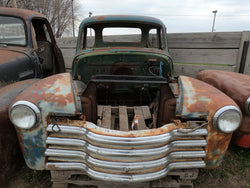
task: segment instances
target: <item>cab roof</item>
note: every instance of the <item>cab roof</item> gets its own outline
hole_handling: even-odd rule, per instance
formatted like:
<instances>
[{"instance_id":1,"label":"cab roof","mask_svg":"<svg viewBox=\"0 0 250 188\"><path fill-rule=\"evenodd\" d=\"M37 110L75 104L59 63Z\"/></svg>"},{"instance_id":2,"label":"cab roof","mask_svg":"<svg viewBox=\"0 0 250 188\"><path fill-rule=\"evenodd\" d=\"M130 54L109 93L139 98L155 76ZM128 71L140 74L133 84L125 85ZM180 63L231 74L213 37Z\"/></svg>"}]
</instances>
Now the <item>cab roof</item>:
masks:
<instances>
[{"instance_id":1,"label":"cab roof","mask_svg":"<svg viewBox=\"0 0 250 188\"><path fill-rule=\"evenodd\" d=\"M135 23L136 22L150 24L160 25L163 27L165 27L163 22L159 19L152 17L145 16L129 15L103 15L101 16L94 16L86 18L81 22L80 28L81 28L85 25L89 25L97 23L103 23L118 22L122 23L122 22L126 23L127 22L131 22Z\"/></svg>"},{"instance_id":2,"label":"cab roof","mask_svg":"<svg viewBox=\"0 0 250 188\"><path fill-rule=\"evenodd\" d=\"M47 18L44 15L37 12L25 9L14 8L0 7L0 15L15 16L20 17L26 20L30 17L40 17Z\"/></svg>"}]
</instances>

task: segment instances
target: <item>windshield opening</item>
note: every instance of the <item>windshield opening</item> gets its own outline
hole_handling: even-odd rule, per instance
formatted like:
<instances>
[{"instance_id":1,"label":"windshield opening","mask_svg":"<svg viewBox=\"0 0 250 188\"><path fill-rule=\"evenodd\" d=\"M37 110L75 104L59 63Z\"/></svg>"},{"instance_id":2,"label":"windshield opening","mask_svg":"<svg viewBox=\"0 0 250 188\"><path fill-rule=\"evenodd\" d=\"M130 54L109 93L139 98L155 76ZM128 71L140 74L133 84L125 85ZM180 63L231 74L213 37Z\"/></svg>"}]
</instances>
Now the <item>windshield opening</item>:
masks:
<instances>
[{"instance_id":1,"label":"windshield opening","mask_svg":"<svg viewBox=\"0 0 250 188\"><path fill-rule=\"evenodd\" d=\"M105 24L96 24L90 25L85 27L83 31L84 32L82 40L82 44L81 44L83 48L91 48L114 47L135 47L148 48L165 49L165 38L163 34L162 36L163 30L160 26L146 24L142 24L134 23L136 24L126 23L107 23Z\"/></svg>"},{"instance_id":2,"label":"windshield opening","mask_svg":"<svg viewBox=\"0 0 250 188\"><path fill-rule=\"evenodd\" d=\"M15 45L25 46L26 44L25 25L24 21L21 19L16 17L4 16L0 16L0 44Z\"/></svg>"}]
</instances>

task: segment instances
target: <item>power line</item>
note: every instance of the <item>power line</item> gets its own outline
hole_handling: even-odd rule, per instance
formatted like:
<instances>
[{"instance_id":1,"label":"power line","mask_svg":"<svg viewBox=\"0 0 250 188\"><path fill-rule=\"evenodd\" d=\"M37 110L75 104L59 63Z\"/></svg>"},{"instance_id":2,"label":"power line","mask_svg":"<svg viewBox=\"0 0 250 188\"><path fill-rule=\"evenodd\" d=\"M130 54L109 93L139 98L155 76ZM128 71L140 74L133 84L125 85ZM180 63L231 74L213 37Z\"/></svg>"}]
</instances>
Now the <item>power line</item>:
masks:
<instances>
[{"instance_id":1,"label":"power line","mask_svg":"<svg viewBox=\"0 0 250 188\"><path fill-rule=\"evenodd\" d=\"M211 14L160 14L150 13L149 15L153 16L157 16L174 17L195 17L199 16L200 18L200 16L205 17L211 16ZM235 14L227 15L220 14L216 16L221 17L250 17L250 14ZM110 12L103 12L95 11L91 11L92 13L96 15L101 14L114 14L116 13ZM127 14L131 14L131 12L129 13L125 13ZM135 13L138 14L138 13L139 12ZM133 12L132 14L134 14Z\"/></svg>"}]
</instances>

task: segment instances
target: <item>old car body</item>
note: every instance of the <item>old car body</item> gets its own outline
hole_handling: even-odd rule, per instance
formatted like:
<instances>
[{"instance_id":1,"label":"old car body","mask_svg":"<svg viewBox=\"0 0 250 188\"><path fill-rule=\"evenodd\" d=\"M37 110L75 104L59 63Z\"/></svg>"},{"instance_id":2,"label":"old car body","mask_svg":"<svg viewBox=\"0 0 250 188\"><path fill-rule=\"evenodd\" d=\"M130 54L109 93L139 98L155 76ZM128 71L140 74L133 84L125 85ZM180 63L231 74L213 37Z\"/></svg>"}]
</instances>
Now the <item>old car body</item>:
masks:
<instances>
[{"instance_id":1,"label":"old car body","mask_svg":"<svg viewBox=\"0 0 250 188\"><path fill-rule=\"evenodd\" d=\"M190 179L195 179L198 168L216 168L221 162L231 139L232 133L239 126L241 119L241 113L236 103L219 90L199 80L185 76L173 77L173 65L171 57L168 52L165 25L159 20L151 17L135 16L121 16L98 16L84 19L80 27L76 53L72 66L72 74L67 73L54 75L37 81L21 92L16 97L9 108L9 116L16 129L21 149L27 165L33 170L51 170L52 180L55 186L62 186L68 183L102 186L156 186L190 185Z\"/></svg>"},{"instance_id":2,"label":"old car body","mask_svg":"<svg viewBox=\"0 0 250 188\"><path fill-rule=\"evenodd\" d=\"M242 117L242 121L241 125L238 130L234 132L233 139L232 139L235 144L241 147L248 148L250 148L250 76L238 73L225 71L213 70L205 70L200 72L197 76L198 79L210 84L217 88L226 94L230 97L237 103L241 110L243 115Z\"/></svg>"},{"instance_id":3,"label":"old car body","mask_svg":"<svg viewBox=\"0 0 250 188\"><path fill-rule=\"evenodd\" d=\"M19 147L16 134L12 124L8 117L8 108L12 100L23 90L36 81L36 78L43 78L56 73L61 73L65 71L64 61L60 50L57 46L49 23L45 16L36 12L22 9L8 8L0 7L0 115L0 152L1 150L0 163L1 166L0 171L0 188L3 184L13 174L13 170L22 158ZM32 79L34 80L22 81L28 79Z\"/></svg>"},{"instance_id":4,"label":"old car body","mask_svg":"<svg viewBox=\"0 0 250 188\"><path fill-rule=\"evenodd\" d=\"M22 9L18 9L1 7L0 10L0 87L7 84L22 80L33 78L40 78L57 73L65 72L64 61L60 50L57 46L49 22L45 16L36 12Z\"/></svg>"}]
</instances>

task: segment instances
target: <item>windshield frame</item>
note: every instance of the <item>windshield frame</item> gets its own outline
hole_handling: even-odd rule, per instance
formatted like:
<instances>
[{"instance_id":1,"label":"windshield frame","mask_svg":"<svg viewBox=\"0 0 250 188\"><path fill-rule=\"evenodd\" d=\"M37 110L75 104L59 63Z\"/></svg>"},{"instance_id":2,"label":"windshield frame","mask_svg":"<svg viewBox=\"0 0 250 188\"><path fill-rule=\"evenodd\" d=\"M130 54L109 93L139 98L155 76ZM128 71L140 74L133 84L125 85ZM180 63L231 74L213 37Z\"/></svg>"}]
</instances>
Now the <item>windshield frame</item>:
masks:
<instances>
[{"instance_id":1,"label":"windshield frame","mask_svg":"<svg viewBox=\"0 0 250 188\"><path fill-rule=\"evenodd\" d=\"M27 30L28 32L27 28L27 25L25 19L24 19L21 17L12 15L8 15L0 14L0 17L14 18L20 20L23 24L24 33L25 41L24 39L25 43L23 44L14 43L10 43L2 42L0 40L0 44L11 46L15 46L26 47L28 44L28 37Z\"/></svg>"},{"instance_id":2,"label":"windshield frame","mask_svg":"<svg viewBox=\"0 0 250 188\"><path fill-rule=\"evenodd\" d=\"M157 37L159 42L158 47L152 47L151 48L161 50L163 50L167 48L166 43L166 38L162 35L159 34L160 30L163 34L165 32L164 28L161 25L157 24L138 22L116 22L112 21L114 22L98 23L85 24L82 28L82 29L80 33L80 42L78 47L80 47L80 50L85 50L93 48L97 48L118 47L133 47L146 48L150 48L150 47L145 47L145 45L143 39L149 39L144 37L149 36L149 30L153 28L157 29ZM103 30L106 28L133 28L140 29L141 31L140 41L138 42L130 42L132 43L126 42L105 42L103 39ZM88 30L90 28L94 31L95 35L93 38L95 41L93 46L91 47L90 48L87 44L87 40ZM126 44L124 45L121 44Z\"/></svg>"}]
</instances>

